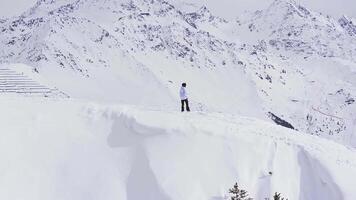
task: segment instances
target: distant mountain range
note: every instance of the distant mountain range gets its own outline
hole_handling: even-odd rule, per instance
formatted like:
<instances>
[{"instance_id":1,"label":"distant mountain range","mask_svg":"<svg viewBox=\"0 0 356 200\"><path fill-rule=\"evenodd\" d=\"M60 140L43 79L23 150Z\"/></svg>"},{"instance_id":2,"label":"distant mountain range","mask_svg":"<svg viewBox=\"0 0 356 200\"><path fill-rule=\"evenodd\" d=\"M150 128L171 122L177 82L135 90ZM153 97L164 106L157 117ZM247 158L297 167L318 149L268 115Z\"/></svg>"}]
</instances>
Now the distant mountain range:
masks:
<instances>
[{"instance_id":1,"label":"distant mountain range","mask_svg":"<svg viewBox=\"0 0 356 200\"><path fill-rule=\"evenodd\" d=\"M334 140L347 145L356 146L356 137L353 133L356 126L356 29L355 22L345 16L340 19L336 19L314 12L291 0L276 0L266 9L245 15L233 22L213 15L205 6L194 12L179 9L166 0L135 0L131 1L97 0L58 1L50 0L39 0L36 5L21 16L0 21L0 63L23 63L33 67L33 72L43 76L59 89L74 98L87 98L97 101L112 101L130 104L150 106L166 106L172 108L177 102L179 85L183 82L187 82L191 100L195 110L224 112L272 120L281 125Z\"/></svg>"}]
</instances>

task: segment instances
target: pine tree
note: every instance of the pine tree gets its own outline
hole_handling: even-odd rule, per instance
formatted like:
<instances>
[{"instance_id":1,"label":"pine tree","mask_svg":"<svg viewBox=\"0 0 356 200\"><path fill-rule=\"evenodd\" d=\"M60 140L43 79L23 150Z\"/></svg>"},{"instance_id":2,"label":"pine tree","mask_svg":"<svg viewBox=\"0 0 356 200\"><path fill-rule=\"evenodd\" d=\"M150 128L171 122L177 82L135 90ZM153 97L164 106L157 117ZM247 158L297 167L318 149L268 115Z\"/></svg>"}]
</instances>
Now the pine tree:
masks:
<instances>
[{"instance_id":1,"label":"pine tree","mask_svg":"<svg viewBox=\"0 0 356 200\"><path fill-rule=\"evenodd\" d=\"M286 199L282 197L281 198L281 193L277 193L277 191L273 197L274 200L289 200L287 199Z\"/></svg>"},{"instance_id":2,"label":"pine tree","mask_svg":"<svg viewBox=\"0 0 356 200\"><path fill-rule=\"evenodd\" d=\"M250 198L248 198L248 194L246 190L239 189L239 187L237 183L236 182L232 189L229 189L229 193L232 194L231 200L253 200Z\"/></svg>"}]
</instances>

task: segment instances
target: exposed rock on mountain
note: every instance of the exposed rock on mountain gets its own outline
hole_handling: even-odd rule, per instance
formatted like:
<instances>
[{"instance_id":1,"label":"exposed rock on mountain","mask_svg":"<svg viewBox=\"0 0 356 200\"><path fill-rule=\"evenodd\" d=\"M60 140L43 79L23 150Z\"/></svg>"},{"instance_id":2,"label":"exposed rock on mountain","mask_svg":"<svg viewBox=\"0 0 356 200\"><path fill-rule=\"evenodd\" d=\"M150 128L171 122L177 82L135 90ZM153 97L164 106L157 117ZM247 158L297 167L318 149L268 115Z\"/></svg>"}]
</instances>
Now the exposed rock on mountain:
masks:
<instances>
[{"instance_id":1,"label":"exposed rock on mountain","mask_svg":"<svg viewBox=\"0 0 356 200\"><path fill-rule=\"evenodd\" d=\"M116 1L112 0L66 0L60 1L40 0L34 7L19 17L0 21L0 63L20 62L33 66L34 72L44 76L61 90L72 97L140 105L146 104L173 107L176 103L178 86L184 81L191 87L191 100L196 110L206 110L238 114L266 119L272 116L277 116L295 129L335 140L345 144L356 146L356 139L353 135L356 118L355 96L356 90L356 46L355 25L345 17L338 21L307 9L293 1L277 0L266 9L250 14L234 23L212 15L205 6L194 12L181 10L173 6L169 1L155 0Z\"/></svg>"}]
</instances>

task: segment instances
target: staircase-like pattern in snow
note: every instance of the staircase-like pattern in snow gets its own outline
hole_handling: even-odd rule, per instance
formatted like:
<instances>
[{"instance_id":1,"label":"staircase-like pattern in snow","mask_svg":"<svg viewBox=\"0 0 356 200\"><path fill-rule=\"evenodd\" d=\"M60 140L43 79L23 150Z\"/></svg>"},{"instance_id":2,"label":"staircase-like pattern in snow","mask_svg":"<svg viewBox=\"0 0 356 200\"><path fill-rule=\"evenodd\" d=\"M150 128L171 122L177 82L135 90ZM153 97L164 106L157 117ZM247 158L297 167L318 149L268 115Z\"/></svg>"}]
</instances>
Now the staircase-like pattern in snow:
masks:
<instances>
[{"instance_id":1,"label":"staircase-like pattern in snow","mask_svg":"<svg viewBox=\"0 0 356 200\"><path fill-rule=\"evenodd\" d=\"M8 68L0 67L0 94L14 94L26 96L41 97L61 97L68 98L69 96L62 92L57 89L50 88L41 84L27 76L23 73L20 73Z\"/></svg>"}]
</instances>

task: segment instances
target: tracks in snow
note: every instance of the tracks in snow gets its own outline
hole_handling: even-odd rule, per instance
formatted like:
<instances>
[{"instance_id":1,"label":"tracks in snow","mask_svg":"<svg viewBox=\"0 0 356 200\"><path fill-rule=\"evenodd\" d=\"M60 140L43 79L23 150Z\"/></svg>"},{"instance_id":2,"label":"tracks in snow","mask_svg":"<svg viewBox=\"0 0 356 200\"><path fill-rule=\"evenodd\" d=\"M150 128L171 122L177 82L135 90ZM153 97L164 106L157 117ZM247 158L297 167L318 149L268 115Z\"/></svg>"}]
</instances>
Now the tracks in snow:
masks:
<instances>
[{"instance_id":1,"label":"tracks in snow","mask_svg":"<svg viewBox=\"0 0 356 200\"><path fill-rule=\"evenodd\" d=\"M0 94L15 94L24 96L39 97L61 97L68 98L68 95L55 88L50 88L44 85L40 84L40 83L21 72L18 72L12 69L5 67L0 67Z\"/></svg>"}]
</instances>

